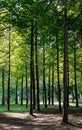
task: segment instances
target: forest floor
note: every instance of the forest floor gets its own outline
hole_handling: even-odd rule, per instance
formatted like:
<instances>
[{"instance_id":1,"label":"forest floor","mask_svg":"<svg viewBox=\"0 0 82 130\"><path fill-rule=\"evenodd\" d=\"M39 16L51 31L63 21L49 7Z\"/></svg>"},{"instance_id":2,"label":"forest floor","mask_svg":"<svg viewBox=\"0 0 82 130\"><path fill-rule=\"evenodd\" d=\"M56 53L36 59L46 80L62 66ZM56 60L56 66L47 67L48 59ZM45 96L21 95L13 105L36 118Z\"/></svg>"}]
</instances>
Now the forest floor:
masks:
<instances>
[{"instance_id":1,"label":"forest floor","mask_svg":"<svg viewBox=\"0 0 82 130\"><path fill-rule=\"evenodd\" d=\"M34 113L34 115L32 116L28 115L30 114L26 112L19 113L13 112L4 112L0 113L0 130L82 130L82 113L73 113L69 114L69 123L68 125L62 124L62 114L50 113L51 114L45 113L47 114L43 113Z\"/></svg>"}]
</instances>

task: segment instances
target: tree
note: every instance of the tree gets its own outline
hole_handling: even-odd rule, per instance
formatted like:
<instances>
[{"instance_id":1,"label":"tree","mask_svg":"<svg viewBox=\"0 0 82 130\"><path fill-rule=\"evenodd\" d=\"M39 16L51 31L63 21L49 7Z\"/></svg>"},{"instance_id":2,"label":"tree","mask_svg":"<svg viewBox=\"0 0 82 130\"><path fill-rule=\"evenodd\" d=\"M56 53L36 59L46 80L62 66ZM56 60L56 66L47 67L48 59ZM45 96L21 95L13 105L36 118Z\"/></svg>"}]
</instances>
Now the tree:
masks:
<instances>
[{"instance_id":1,"label":"tree","mask_svg":"<svg viewBox=\"0 0 82 130\"><path fill-rule=\"evenodd\" d=\"M26 65L25 68L26 66L26 107L27 109L28 99L28 83L27 74L27 61L25 65Z\"/></svg>"},{"instance_id":2,"label":"tree","mask_svg":"<svg viewBox=\"0 0 82 130\"><path fill-rule=\"evenodd\" d=\"M58 94L59 106L59 111L61 111L61 93L60 84L59 71L59 50L58 37L58 33L57 31L56 38L57 50L57 78L58 90Z\"/></svg>"},{"instance_id":3,"label":"tree","mask_svg":"<svg viewBox=\"0 0 82 130\"><path fill-rule=\"evenodd\" d=\"M43 40L43 101L45 105L45 108L47 108L47 104L46 93L46 89L45 76L45 45Z\"/></svg>"},{"instance_id":4,"label":"tree","mask_svg":"<svg viewBox=\"0 0 82 130\"><path fill-rule=\"evenodd\" d=\"M35 57L36 61L36 79L37 93L37 110L40 111L40 105L39 92L39 77L38 64L38 52L37 43L38 45L37 40L38 35L37 30L37 19L36 17L36 21L35 32L35 55L36 59Z\"/></svg>"},{"instance_id":5,"label":"tree","mask_svg":"<svg viewBox=\"0 0 82 130\"><path fill-rule=\"evenodd\" d=\"M63 106L64 104L63 111L63 121L64 123L68 123L68 107L67 100L67 96L68 90L67 92L68 84L68 70L67 57L68 52L67 49L68 49L67 42L67 2L65 2L64 13L64 76L63 80L64 84L64 102Z\"/></svg>"},{"instance_id":6,"label":"tree","mask_svg":"<svg viewBox=\"0 0 82 130\"><path fill-rule=\"evenodd\" d=\"M54 66L52 66L52 105L54 105Z\"/></svg>"},{"instance_id":7,"label":"tree","mask_svg":"<svg viewBox=\"0 0 82 130\"><path fill-rule=\"evenodd\" d=\"M76 107L78 107L78 97L77 86L76 73L76 48L75 41L76 43L75 39L75 35L74 37L74 82L75 94L76 103Z\"/></svg>"},{"instance_id":8,"label":"tree","mask_svg":"<svg viewBox=\"0 0 82 130\"><path fill-rule=\"evenodd\" d=\"M6 104L5 103L5 99L4 86L4 66L2 69L2 105Z\"/></svg>"},{"instance_id":9,"label":"tree","mask_svg":"<svg viewBox=\"0 0 82 130\"><path fill-rule=\"evenodd\" d=\"M34 33L33 32L34 30L33 19L31 21L31 43L30 56L30 114L33 115L33 100L32 95L33 97L33 90L32 92L33 86L33 70L34 72L33 67L33 39Z\"/></svg>"},{"instance_id":10,"label":"tree","mask_svg":"<svg viewBox=\"0 0 82 130\"><path fill-rule=\"evenodd\" d=\"M8 67L8 88L7 99L8 107L8 111L10 111L10 51L11 53L10 46L11 48L10 43L11 43L10 38L10 27L9 29L9 51L8 58L9 62Z\"/></svg>"},{"instance_id":11,"label":"tree","mask_svg":"<svg viewBox=\"0 0 82 130\"><path fill-rule=\"evenodd\" d=\"M49 60L49 66L48 79L48 103L50 106L50 58Z\"/></svg>"},{"instance_id":12,"label":"tree","mask_svg":"<svg viewBox=\"0 0 82 130\"><path fill-rule=\"evenodd\" d=\"M21 105L23 105L23 76L22 74L21 81Z\"/></svg>"},{"instance_id":13,"label":"tree","mask_svg":"<svg viewBox=\"0 0 82 130\"><path fill-rule=\"evenodd\" d=\"M18 104L18 78L17 76L16 83L16 94L15 103Z\"/></svg>"}]
</instances>

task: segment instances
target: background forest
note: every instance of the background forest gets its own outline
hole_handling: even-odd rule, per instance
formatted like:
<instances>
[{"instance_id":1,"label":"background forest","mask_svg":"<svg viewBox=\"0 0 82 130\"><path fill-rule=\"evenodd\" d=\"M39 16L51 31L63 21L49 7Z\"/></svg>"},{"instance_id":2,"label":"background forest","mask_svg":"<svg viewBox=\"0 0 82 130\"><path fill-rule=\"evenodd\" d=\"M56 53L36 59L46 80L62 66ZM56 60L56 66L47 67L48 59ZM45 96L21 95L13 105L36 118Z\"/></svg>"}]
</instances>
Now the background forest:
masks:
<instances>
[{"instance_id":1,"label":"background forest","mask_svg":"<svg viewBox=\"0 0 82 130\"><path fill-rule=\"evenodd\" d=\"M37 110L40 110L40 103L43 103L47 108L47 105L54 104L57 100L59 103L59 109L61 112L61 103L65 95L63 93L65 88L65 84L63 84L65 79L65 73L67 78L66 80L67 96L67 105L70 102L76 102L76 107L82 100L82 4L81 0L41 0L0 0L0 104L5 105L3 104L8 104L8 110L10 110L10 104L14 103L17 104L22 104L20 105L26 104L26 108L28 103L33 104L34 110L37 103ZM66 64L67 70L65 71L65 55L66 57ZM32 106L30 112L32 115ZM64 45L68 45L66 49Z\"/></svg>"}]
</instances>

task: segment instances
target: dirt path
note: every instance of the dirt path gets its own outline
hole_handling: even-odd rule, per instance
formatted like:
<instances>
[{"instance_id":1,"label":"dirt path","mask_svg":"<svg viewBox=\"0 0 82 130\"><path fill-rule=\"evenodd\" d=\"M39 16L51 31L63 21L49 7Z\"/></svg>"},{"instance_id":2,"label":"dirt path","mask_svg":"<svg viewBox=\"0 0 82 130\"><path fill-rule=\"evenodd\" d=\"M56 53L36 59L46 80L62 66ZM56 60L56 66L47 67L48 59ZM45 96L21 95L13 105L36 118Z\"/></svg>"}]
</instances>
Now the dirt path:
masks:
<instances>
[{"instance_id":1,"label":"dirt path","mask_svg":"<svg viewBox=\"0 0 82 130\"><path fill-rule=\"evenodd\" d=\"M72 123L68 125L61 124L62 120L62 115L60 114L47 114L37 113L39 114L34 113L34 116L31 116L27 113L17 113L9 112L11 113L5 112L4 113L0 113L0 130L82 130L82 115L80 114L73 115L69 115L69 121Z\"/></svg>"}]
</instances>

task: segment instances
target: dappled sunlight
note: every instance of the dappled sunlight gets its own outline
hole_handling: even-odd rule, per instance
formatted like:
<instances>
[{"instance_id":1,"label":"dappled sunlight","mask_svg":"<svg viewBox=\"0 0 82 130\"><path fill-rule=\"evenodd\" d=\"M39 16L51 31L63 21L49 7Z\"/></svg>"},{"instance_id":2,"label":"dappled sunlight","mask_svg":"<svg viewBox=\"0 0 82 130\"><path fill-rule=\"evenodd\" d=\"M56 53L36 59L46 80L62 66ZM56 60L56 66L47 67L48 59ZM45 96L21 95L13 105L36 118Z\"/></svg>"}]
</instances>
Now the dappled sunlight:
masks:
<instances>
[{"instance_id":1,"label":"dappled sunlight","mask_svg":"<svg viewBox=\"0 0 82 130\"><path fill-rule=\"evenodd\" d=\"M53 114L35 114L36 116L36 118L32 118L30 123L27 118L27 124L31 124L35 125L39 124L37 125L53 125L57 123L55 122L59 123L57 122L61 122L62 118L62 116L58 117L57 115L53 116Z\"/></svg>"},{"instance_id":2,"label":"dappled sunlight","mask_svg":"<svg viewBox=\"0 0 82 130\"><path fill-rule=\"evenodd\" d=\"M2 112L4 113L0 113L0 130L81 130L82 128L82 117L80 113L80 117L78 113L78 116L74 114L70 114L69 117L69 124L67 125L61 123L62 121L62 114L48 114L38 113L34 113L33 116L29 115L30 114L25 112L23 113L19 113L9 112L11 113L7 112Z\"/></svg>"},{"instance_id":3,"label":"dappled sunlight","mask_svg":"<svg viewBox=\"0 0 82 130\"><path fill-rule=\"evenodd\" d=\"M80 126L78 127L82 128L82 114L79 115L81 116L77 116L77 114L75 115L69 115L69 121L72 125L76 126Z\"/></svg>"},{"instance_id":4,"label":"dappled sunlight","mask_svg":"<svg viewBox=\"0 0 82 130\"><path fill-rule=\"evenodd\" d=\"M32 130L43 130L40 128L35 128Z\"/></svg>"},{"instance_id":5,"label":"dappled sunlight","mask_svg":"<svg viewBox=\"0 0 82 130\"><path fill-rule=\"evenodd\" d=\"M10 124L0 124L0 130L12 130L12 129L16 130L20 130L21 128L21 126L17 127L19 126L15 126Z\"/></svg>"},{"instance_id":6,"label":"dappled sunlight","mask_svg":"<svg viewBox=\"0 0 82 130\"><path fill-rule=\"evenodd\" d=\"M1 116L9 117L14 118L19 118L24 119L28 116L30 116L29 113L24 112L26 113L21 113L9 112L2 112L4 113L0 113Z\"/></svg>"}]
</instances>

